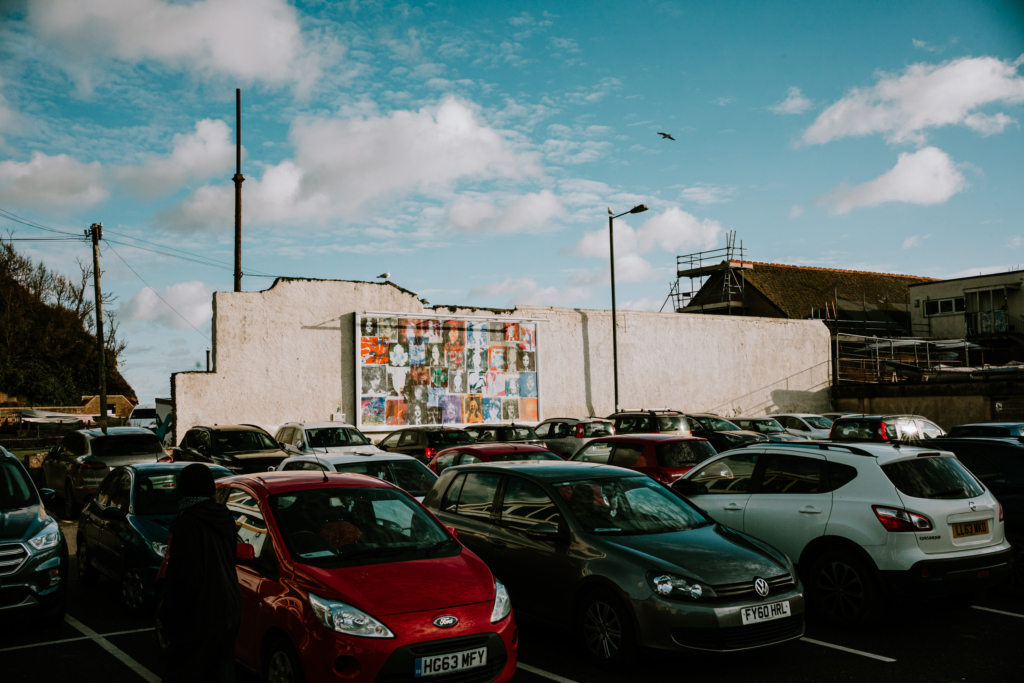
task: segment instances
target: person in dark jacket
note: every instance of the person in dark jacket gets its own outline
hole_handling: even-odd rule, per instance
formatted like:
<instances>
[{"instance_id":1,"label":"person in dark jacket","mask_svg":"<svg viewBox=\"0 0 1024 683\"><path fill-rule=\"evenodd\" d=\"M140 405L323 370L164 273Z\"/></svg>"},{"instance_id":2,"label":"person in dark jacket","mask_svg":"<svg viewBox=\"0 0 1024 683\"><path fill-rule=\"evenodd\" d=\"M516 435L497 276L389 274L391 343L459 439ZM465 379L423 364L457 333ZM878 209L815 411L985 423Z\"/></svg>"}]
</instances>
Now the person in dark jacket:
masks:
<instances>
[{"instance_id":1,"label":"person in dark jacket","mask_svg":"<svg viewBox=\"0 0 1024 683\"><path fill-rule=\"evenodd\" d=\"M177 487L181 497L178 515L172 524L167 556L163 598L159 615L169 648L164 682L231 682L235 680L234 650L242 616L241 595L235 569L237 537L235 521L225 505L214 500L215 486L212 474L206 465L197 463L185 467L179 475Z\"/></svg>"}]
</instances>

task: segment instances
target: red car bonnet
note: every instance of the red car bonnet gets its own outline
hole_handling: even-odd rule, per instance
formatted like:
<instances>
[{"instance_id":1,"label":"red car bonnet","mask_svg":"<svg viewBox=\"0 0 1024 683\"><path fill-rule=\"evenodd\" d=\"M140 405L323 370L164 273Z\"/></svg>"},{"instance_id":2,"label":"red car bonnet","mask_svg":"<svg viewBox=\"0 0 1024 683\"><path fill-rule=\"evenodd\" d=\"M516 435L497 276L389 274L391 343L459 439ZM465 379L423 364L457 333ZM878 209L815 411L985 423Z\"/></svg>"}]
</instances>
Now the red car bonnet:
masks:
<instances>
[{"instance_id":1,"label":"red car bonnet","mask_svg":"<svg viewBox=\"0 0 1024 683\"><path fill-rule=\"evenodd\" d=\"M470 604L493 601L495 596L494 580L489 569L477 556L464 547L460 555L452 557L387 563L344 568L324 569L303 565L294 568L308 579L308 590L324 598L341 600L378 617L394 614L409 613L449 608Z\"/></svg>"}]
</instances>

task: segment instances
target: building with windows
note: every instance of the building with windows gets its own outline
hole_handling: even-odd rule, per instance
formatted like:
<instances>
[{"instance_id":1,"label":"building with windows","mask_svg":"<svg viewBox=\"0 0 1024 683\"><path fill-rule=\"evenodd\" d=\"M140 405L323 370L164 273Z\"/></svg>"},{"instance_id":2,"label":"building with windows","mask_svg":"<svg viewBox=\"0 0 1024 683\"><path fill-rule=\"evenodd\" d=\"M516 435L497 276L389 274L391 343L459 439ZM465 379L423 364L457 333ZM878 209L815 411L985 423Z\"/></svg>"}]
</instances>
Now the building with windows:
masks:
<instances>
[{"instance_id":1,"label":"building with windows","mask_svg":"<svg viewBox=\"0 0 1024 683\"><path fill-rule=\"evenodd\" d=\"M946 339L965 339L990 343L1007 342L1024 344L1024 296L1021 292L1024 271L1011 271L1001 273L912 284L910 288L912 322L916 331L923 336Z\"/></svg>"}]
</instances>

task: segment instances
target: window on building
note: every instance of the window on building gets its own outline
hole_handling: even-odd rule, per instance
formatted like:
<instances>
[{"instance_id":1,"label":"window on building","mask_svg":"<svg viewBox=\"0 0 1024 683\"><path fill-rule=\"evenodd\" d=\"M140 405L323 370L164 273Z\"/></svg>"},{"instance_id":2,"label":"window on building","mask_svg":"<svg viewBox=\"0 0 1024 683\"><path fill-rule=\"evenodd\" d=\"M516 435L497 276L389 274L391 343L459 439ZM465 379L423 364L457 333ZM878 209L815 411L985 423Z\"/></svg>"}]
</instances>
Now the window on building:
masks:
<instances>
[{"instance_id":1,"label":"window on building","mask_svg":"<svg viewBox=\"0 0 1024 683\"><path fill-rule=\"evenodd\" d=\"M931 300L925 301L925 315L930 316L945 315L964 312L966 309L964 297L956 297L954 298Z\"/></svg>"}]
</instances>

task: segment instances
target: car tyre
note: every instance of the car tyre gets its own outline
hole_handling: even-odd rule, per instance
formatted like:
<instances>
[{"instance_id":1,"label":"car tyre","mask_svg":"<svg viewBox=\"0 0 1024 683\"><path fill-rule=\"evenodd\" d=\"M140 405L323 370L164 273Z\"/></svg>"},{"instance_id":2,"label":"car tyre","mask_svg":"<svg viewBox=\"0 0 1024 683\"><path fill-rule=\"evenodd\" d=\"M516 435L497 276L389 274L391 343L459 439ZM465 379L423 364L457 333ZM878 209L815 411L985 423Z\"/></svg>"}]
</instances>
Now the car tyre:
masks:
<instances>
[{"instance_id":1,"label":"car tyre","mask_svg":"<svg viewBox=\"0 0 1024 683\"><path fill-rule=\"evenodd\" d=\"M99 577L98 571L91 565L90 554L85 537L79 536L77 543L76 553L77 565L77 572L80 583L84 585L90 585L95 583Z\"/></svg>"},{"instance_id":2,"label":"car tyre","mask_svg":"<svg viewBox=\"0 0 1024 683\"><path fill-rule=\"evenodd\" d=\"M299 659L290 641L286 638L280 638L274 642L269 650L266 662L265 677L266 683L303 683L305 679Z\"/></svg>"},{"instance_id":3,"label":"car tyre","mask_svg":"<svg viewBox=\"0 0 1024 683\"><path fill-rule=\"evenodd\" d=\"M121 599L125 610L131 614L138 615L147 611L149 605L144 590L145 581L142 569L138 566L129 564L122 574L120 583Z\"/></svg>"},{"instance_id":4,"label":"car tyre","mask_svg":"<svg viewBox=\"0 0 1024 683\"><path fill-rule=\"evenodd\" d=\"M583 650L593 661L603 664L619 665L628 662L636 651L636 640L631 616L625 603L609 590L598 590L587 595L580 606L577 616L577 633Z\"/></svg>"},{"instance_id":5,"label":"car tyre","mask_svg":"<svg viewBox=\"0 0 1024 683\"><path fill-rule=\"evenodd\" d=\"M75 500L74 493L74 488L72 483L69 479L65 484L64 493L64 513L66 521L75 521L80 511L80 507Z\"/></svg>"},{"instance_id":6,"label":"car tyre","mask_svg":"<svg viewBox=\"0 0 1024 683\"><path fill-rule=\"evenodd\" d=\"M861 559L845 550L827 552L818 558L812 566L808 588L812 605L817 615L831 625L842 627L857 627L871 623L879 617L882 609L882 589L868 567Z\"/></svg>"}]
</instances>

